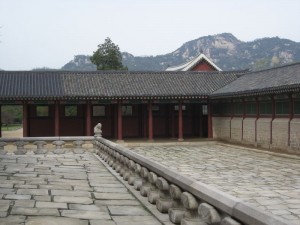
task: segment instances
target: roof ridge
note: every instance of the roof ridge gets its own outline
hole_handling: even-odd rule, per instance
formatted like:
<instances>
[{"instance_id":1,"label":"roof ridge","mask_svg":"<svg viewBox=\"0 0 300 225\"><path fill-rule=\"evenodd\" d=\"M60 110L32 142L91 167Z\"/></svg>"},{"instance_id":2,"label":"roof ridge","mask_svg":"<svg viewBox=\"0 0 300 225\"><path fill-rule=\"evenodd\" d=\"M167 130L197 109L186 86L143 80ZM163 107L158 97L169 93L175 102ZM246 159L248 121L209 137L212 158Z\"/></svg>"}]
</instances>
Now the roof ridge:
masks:
<instances>
[{"instance_id":1,"label":"roof ridge","mask_svg":"<svg viewBox=\"0 0 300 225\"><path fill-rule=\"evenodd\" d=\"M294 63L289 63L281 65L278 66L265 69L253 71L249 70L251 71L244 73L247 74L256 73L263 72L271 70L278 69L286 67L298 65L299 64L300 66L300 62L292 62Z\"/></svg>"}]
</instances>

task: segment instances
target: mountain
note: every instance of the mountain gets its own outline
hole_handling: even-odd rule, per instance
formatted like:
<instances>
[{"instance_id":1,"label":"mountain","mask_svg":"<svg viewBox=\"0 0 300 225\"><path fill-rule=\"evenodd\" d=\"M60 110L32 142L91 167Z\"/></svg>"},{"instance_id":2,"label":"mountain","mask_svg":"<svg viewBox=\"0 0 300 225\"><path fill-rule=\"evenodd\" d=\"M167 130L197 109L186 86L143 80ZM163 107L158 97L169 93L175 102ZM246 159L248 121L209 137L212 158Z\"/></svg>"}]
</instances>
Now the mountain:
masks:
<instances>
[{"instance_id":1,"label":"mountain","mask_svg":"<svg viewBox=\"0 0 300 225\"><path fill-rule=\"evenodd\" d=\"M158 71L165 70L168 66L172 66L180 64L190 60L201 53L203 53L215 63L219 67L223 70L232 70L247 69L256 70L268 68L294 62L300 62L300 43L295 42L290 40L277 37L256 39L256 40L249 42L244 42L238 39L230 33L223 33L221 34L205 36L185 43L179 48L173 52L163 55L140 57L142 56L133 56L132 54L125 52L122 53L122 60L124 65L128 67L129 70L149 70ZM88 56L81 56L75 56L75 59L63 66L62 69L67 70L95 70L96 68L90 61Z\"/></svg>"},{"instance_id":2,"label":"mountain","mask_svg":"<svg viewBox=\"0 0 300 225\"><path fill-rule=\"evenodd\" d=\"M74 56L74 59L69 62L62 67L61 70L76 71L84 71L82 70L89 71L95 71L96 69L96 65L92 64L90 60L90 56L82 55L78 55Z\"/></svg>"}]
</instances>

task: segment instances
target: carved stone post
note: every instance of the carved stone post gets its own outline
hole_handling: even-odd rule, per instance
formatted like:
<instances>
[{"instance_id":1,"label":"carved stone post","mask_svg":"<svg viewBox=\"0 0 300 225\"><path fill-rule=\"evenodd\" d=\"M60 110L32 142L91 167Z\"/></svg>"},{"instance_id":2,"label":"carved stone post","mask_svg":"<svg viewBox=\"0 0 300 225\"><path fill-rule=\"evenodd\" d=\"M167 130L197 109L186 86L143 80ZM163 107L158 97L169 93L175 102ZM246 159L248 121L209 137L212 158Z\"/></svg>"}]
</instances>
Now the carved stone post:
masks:
<instances>
[{"instance_id":1,"label":"carved stone post","mask_svg":"<svg viewBox=\"0 0 300 225\"><path fill-rule=\"evenodd\" d=\"M8 144L5 142L0 142L0 155L4 155L8 153L6 152L8 151L4 150L4 147Z\"/></svg>"},{"instance_id":2,"label":"carved stone post","mask_svg":"<svg viewBox=\"0 0 300 225\"><path fill-rule=\"evenodd\" d=\"M142 167L138 164L136 162L135 167L135 172L137 175L135 180L134 181L134 189L138 191L139 191L142 185L142 179L140 173L141 175L141 171Z\"/></svg>"},{"instance_id":3,"label":"carved stone post","mask_svg":"<svg viewBox=\"0 0 300 225\"><path fill-rule=\"evenodd\" d=\"M147 195L148 199L148 203L149 202L152 204L156 204L157 199L159 198L159 194L158 190L156 186L157 176L155 173L151 172L148 175L148 180L151 185L150 188L150 190Z\"/></svg>"},{"instance_id":4,"label":"carved stone post","mask_svg":"<svg viewBox=\"0 0 300 225\"><path fill-rule=\"evenodd\" d=\"M130 160L126 157L122 156L121 157L122 166L120 172L119 173L121 177L122 175L122 178L127 171L128 170L127 165L127 160Z\"/></svg>"},{"instance_id":5,"label":"carved stone post","mask_svg":"<svg viewBox=\"0 0 300 225\"><path fill-rule=\"evenodd\" d=\"M130 175L128 179L128 184L132 186L133 184L134 186L134 182L137 177L137 173L136 175L135 170L136 163L133 161L131 160L129 161Z\"/></svg>"},{"instance_id":6,"label":"carved stone post","mask_svg":"<svg viewBox=\"0 0 300 225\"><path fill-rule=\"evenodd\" d=\"M22 155L26 154L26 149L25 151L24 145L29 144L26 142L22 141L19 141L15 142L16 147L17 145L17 150L15 151L14 152L15 155Z\"/></svg>"},{"instance_id":7,"label":"carved stone post","mask_svg":"<svg viewBox=\"0 0 300 225\"><path fill-rule=\"evenodd\" d=\"M37 150L33 152L36 154L43 154L47 153L47 149L44 148L44 146L48 143L44 141L36 141L32 143L37 146Z\"/></svg>"},{"instance_id":8,"label":"carved stone post","mask_svg":"<svg viewBox=\"0 0 300 225\"><path fill-rule=\"evenodd\" d=\"M181 189L177 186L173 184L171 184L170 187L170 194L173 200L172 209L171 207L168 211L170 221L176 224L180 224L186 210L183 206L183 205L181 201L181 197L182 193Z\"/></svg>"},{"instance_id":9,"label":"carved stone post","mask_svg":"<svg viewBox=\"0 0 300 225\"><path fill-rule=\"evenodd\" d=\"M75 140L77 141L73 141L73 143L75 146L73 150L74 153L76 154L80 154L84 153L84 148L83 150L82 146L84 143L84 141L80 140Z\"/></svg>"},{"instance_id":10,"label":"carved stone post","mask_svg":"<svg viewBox=\"0 0 300 225\"><path fill-rule=\"evenodd\" d=\"M63 149L63 145L66 143L63 141L55 141L51 142L55 145L55 149L53 151L54 154L63 154L65 151L65 149Z\"/></svg>"},{"instance_id":11,"label":"carved stone post","mask_svg":"<svg viewBox=\"0 0 300 225\"><path fill-rule=\"evenodd\" d=\"M140 194L145 197L146 197L149 191L150 191L151 185L148 181L148 176L149 172L147 168L143 167L141 169L141 174L140 172L142 179L142 186L140 188Z\"/></svg>"},{"instance_id":12,"label":"carved stone post","mask_svg":"<svg viewBox=\"0 0 300 225\"><path fill-rule=\"evenodd\" d=\"M191 194L187 192L183 192L181 196L181 200L186 210L186 212L185 212L182 220L181 221L181 225L196 225L194 224L203 225L207 225L207 224L201 221L199 216L198 213L198 204L199 206L197 199Z\"/></svg>"},{"instance_id":13,"label":"carved stone post","mask_svg":"<svg viewBox=\"0 0 300 225\"><path fill-rule=\"evenodd\" d=\"M208 224L209 225L219 225L221 221L221 218L219 214L216 210L215 208L210 205L206 203L201 203L198 208L198 213L200 217L200 220Z\"/></svg>"},{"instance_id":14,"label":"carved stone post","mask_svg":"<svg viewBox=\"0 0 300 225\"><path fill-rule=\"evenodd\" d=\"M119 166L120 162L119 163L120 158L120 154L116 152L114 154L115 160L112 166L112 167L115 171L118 166Z\"/></svg>"},{"instance_id":15,"label":"carved stone post","mask_svg":"<svg viewBox=\"0 0 300 225\"><path fill-rule=\"evenodd\" d=\"M159 191L159 199L157 199L156 204L157 209L162 213L168 213L169 208L171 208L173 204L172 197L171 199L170 192L170 188L169 184L164 178L160 177L159 177L156 182L156 186L158 187Z\"/></svg>"},{"instance_id":16,"label":"carved stone post","mask_svg":"<svg viewBox=\"0 0 300 225\"><path fill-rule=\"evenodd\" d=\"M119 157L119 163L117 164L115 169L117 173L121 173L120 172L123 167L123 157L125 156L119 155L118 159Z\"/></svg>"},{"instance_id":17,"label":"carved stone post","mask_svg":"<svg viewBox=\"0 0 300 225\"><path fill-rule=\"evenodd\" d=\"M103 124L99 123L94 127L94 136L97 137L102 137L102 125Z\"/></svg>"},{"instance_id":18,"label":"carved stone post","mask_svg":"<svg viewBox=\"0 0 300 225\"><path fill-rule=\"evenodd\" d=\"M123 180L128 181L130 174L129 162L130 160L126 157L125 156L124 163L124 169L122 174L121 172L121 176L123 176Z\"/></svg>"}]
</instances>

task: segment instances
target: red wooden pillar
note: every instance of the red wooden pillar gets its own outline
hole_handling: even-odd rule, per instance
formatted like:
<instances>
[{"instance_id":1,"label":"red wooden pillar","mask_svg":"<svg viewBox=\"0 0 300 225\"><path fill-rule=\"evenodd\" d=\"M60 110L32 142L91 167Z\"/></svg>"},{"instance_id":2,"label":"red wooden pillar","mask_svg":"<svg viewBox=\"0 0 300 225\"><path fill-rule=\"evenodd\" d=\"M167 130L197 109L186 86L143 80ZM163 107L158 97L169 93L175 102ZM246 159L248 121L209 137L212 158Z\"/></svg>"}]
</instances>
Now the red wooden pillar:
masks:
<instances>
[{"instance_id":1,"label":"red wooden pillar","mask_svg":"<svg viewBox=\"0 0 300 225\"><path fill-rule=\"evenodd\" d=\"M120 141L123 139L122 124L122 106L121 102L118 102L117 114L118 118L117 121L118 125L117 140Z\"/></svg>"},{"instance_id":2,"label":"red wooden pillar","mask_svg":"<svg viewBox=\"0 0 300 225\"><path fill-rule=\"evenodd\" d=\"M257 142L257 121L259 118L260 113L259 104L259 99L260 98L256 97L256 113L255 128L255 142Z\"/></svg>"},{"instance_id":3,"label":"red wooden pillar","mask_svg":"<svg viewBox=\"0 0 300 225\"><path fill-rule=\"evenodd\" d=\"M232 136L231 134L232 134L231 130L232 131L231 127L232 128L231 124L232 126L232 122L234 115L234 103L232 98L230 101L230 122L229 127L230 135L229 135L231 140Z\"/></svg>"},{"instance_id":4,"label":"red wooden pillar","mask_svg":"<svg viewBox=\"0 0 300 225\"><path fill-rule=\"evenodd\" d=\"M290 146L291 138L291 120L293 119L294 115L294 100L292 95L290 95L289 98L289 116L288 131L288 146Z\"/></svg>"},{"instance_id":5,"label":"red wooden pillar","mask_svg":"<svg viewBox=\"0 0 300 225\"><path fill-rule=\"evenodd\" d=\"M28 137L28 106L27 102L24 102L23 105L23 137Z\"/></svg>"},{"instance_id":6,"label":"red wooden pillar","mask_svg":"<svg viewBox=\"0 0 300 225\"><path fill-rule=\"evenodd\" d=\"M59 136L60 134L60 121L59 106L59 102L57 101L55 101L55 111L54 124L54 128L55 136Z\"/></svg>"},{"instance_id":7,"label":"red wooden pillar","mask_svg":"<svg viewBox=\"0 0 300 225\"><path fill-rule=\"evenodd\" d=\"M270 144L272 144L273 140L273 133L272 135L273 131L273 121L275 118L275 111L276 109L275 104L275 100L273 95L271 99L272 103L272 117L270 125Z\"/></svg>"},{"instance_id":8,"label":"red wooden pillar","mask_svg":"<svg viewBox=\"0 0 300 225\"><path fill-rule=\"evenodd\" d=\"M147 139L145 138L147 138L147 119L148 121L147 114L147 105L145 105L147 104L143 105L142 109L144 110L142 110L143 114L142 112L143 118L143 124L142 122L143 126L143 138Z\"/></svg>"},{"instance_id":9,"label":"red wooden pillar","mask_svg":"<svg viewBox=\"0 0 300 225\"><path fill-rule=\"evenodd\" d=\"M2 108L0 104L0 137L2 137Z\"/></svg>"},{"instance_id":10,"label":"red wooden pillar","mask_svg":"<svg viewBox=\"0 0 300 225\"><path fill-rule=\"evenodd\" d=\"M243 108L242 117L242 136L241 138L243 141L244 137L244 122L246 115L246 102L244 98L242 100L242 110Z\"/></svg>"},{"instance_id":11,"label":"red wooden pillar","mask_svg":"<svg viewBox=\"0 0 300 225\"><path fill-rule=\"evenodd\" d=\"M212 125L212 105L210 101L208 101L208 138L213 138Z\"/></svg>"},{"instance_id":12,"label":"red wooden pillar","mask_svg":"<svg viewBox=\"0 0 300 225\"><path fill-rule=\"evenodd\" d=\"M183 141L183 122L182 107L182 103L180 100L178 107L178 141Z\"/></svg>"},{"instance_id":13,"label":"red wooden pillar","mask_svg":"<svg viewBox=\"0 0 300 225\"><path fill-rule=\"evenodd\" d=\"M91 105L89 101L88 100L86 107L86 136L91 136Z\"/></svg>"},{"instance_id":14,"label":"red wooden pillar","mask_svg":"<svg viewBox=\"0 0 300 225\"><path fill-rule=\"evenodd\" d=\"M175 139L175 118L174 105L172 104L170 104L171 121L171 138L174 139Z\"/></svg>"},{"instance_id":15,"label":"red wooden pillar","mask_svg":"<svg viewBox=\"0 0 300 225\"><path fill-rule=\"evenodd\" d=\"M152 108L152 103L153 102L149 101L148 106L148 137L149 141L152 141L153 139L153 123Z\"/></svg>"},{"instance_id":16,"label":"red wooden pillar","mask_svg":"<svg viewBox=\"0 0 300 225\"><path fill-rule=\"evenodd\" d=\"M2 137L2 108L0 104L0 137Z\"/></svg>"}]
</instances>

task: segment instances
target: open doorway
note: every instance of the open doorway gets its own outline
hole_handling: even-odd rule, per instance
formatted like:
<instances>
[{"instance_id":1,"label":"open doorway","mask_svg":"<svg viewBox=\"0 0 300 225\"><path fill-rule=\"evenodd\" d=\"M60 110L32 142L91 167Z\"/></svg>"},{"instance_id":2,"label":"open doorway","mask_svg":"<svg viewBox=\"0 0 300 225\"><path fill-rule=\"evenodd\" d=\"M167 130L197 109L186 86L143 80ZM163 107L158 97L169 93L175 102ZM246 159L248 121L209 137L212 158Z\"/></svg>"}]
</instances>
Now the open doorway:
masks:
<instances>
[{"instance_id":1,"label":"open doorway","mask_svg":"<svg viewBox=\"0 0 300 225\"><path fill-rule=\"evenodd\" d=\"M22 123L23 119L23 109L22 105L1 105L0 110L1 108L1 137L4 138L10 138L23 137L23 127Z\"/></svg>"}]
</instances>

